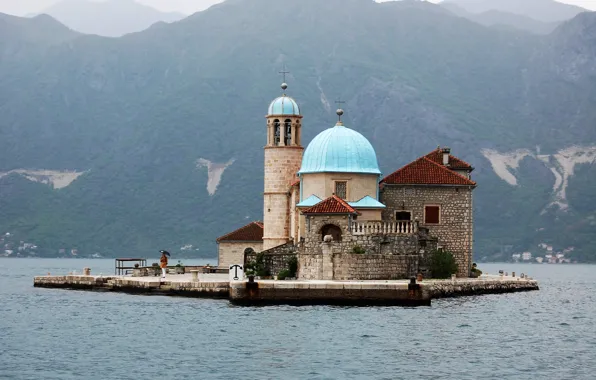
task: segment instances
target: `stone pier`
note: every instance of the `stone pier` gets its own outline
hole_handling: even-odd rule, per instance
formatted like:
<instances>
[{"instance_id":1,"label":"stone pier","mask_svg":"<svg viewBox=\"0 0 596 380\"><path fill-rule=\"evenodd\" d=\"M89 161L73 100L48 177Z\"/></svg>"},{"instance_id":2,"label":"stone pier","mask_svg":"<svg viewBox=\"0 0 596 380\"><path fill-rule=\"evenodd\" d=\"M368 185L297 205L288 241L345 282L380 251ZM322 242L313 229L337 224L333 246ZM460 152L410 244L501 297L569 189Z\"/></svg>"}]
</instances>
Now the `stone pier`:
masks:
<instances>
[{"instance_id":1,"label":"stone pier","mask_svg":"<svg viewBox=\"0 0 596 380\"><path fill-rule=\"evenodd\" d=\"M483 276L477 279L424 280L415 284L406 280L376 281L355 281L309 280L289 281L258 280L254 282L242 281L229 281L227 275L215 274L199 274L198 281L193 281L191 274L170 276L165 279L154 277L96 276L42 276L33 278L35 287L156 295L227 299L234 304L243 305L283 304L306 305L320 304L356 306L377 305L430 306L432 299L488 294L495 294L539 290L537 281L526 278L495 276Z\"/></svg>"}]
</instances>

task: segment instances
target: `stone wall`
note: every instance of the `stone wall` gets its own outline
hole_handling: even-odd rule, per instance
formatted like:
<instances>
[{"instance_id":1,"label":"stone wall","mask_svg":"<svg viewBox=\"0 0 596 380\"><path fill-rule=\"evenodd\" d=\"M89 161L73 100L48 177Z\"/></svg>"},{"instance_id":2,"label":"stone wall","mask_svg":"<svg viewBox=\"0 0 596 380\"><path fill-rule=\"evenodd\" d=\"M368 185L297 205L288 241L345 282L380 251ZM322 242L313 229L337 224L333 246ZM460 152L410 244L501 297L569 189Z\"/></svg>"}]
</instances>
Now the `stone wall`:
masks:
<instances>
[{"instance_id":1,"label":"stone wall","mask_svg":"<svg viewBox=\"0 0 596 380\"><path fill-rule=\"evenodd\" d=\"M299 254L298 257L298 278L302 280L314 280L322 278L323 264L323 254Z\"/></svg>"},{"instance_id":2,"label":"stone wall","mask_svg":"<svg viewBox=\"0 0 596 380\"><path fill-rule=\"evenodd\" d=\"M420 221L420 226L428 229L431 236L438 238L438 244L453 253L458 265L458 276L467 277L471 266L473 243L473 220L472 187L436 186L407 186L385 185L380 196L381 200L387 207L383 213L383 220L395 220L396 211L411 211L412 219ZM440 205L440 224L425 224L424 215L424 205Z\"/></svg>"},{"instance_id":3,"label":"stone wall","mask_svg":"<svg viewBox=\"0 0 596 380\"><path fill-rule=\"evenodd\" d=\"M385 280L406 279L417 274L419 262L419 255L368 254L333 254L334 274L334 280Z\"/></svg>"},{"instance_id":4,"label":"stone wall","mask_svg":"<svg viewBox=\"0 0 596 380\"><path fill-rule=\"evenodd\" d=\"M357 280L385 280L406 279L417 274L419 269L420 255L393 255L371 254L336 253L331 255L333 272L331 278L325 278L324 274L324 254L299 255L299 266L298 279L309 280L325 279L342 281Z\"/></svg>"},{"instance_id":5,"label":"stone wall","mask_svg":"<svg viewBox=\"0 0 596 380\"><path fill-rule=\"evenodd\" d=\"M218 266L220 267L227 268L231 265L236 264L240 264L244 263L244 253L247 248L251 248L257 252L261 251L263 247L263 242L221 242L218 246Z\"/></svg>"},{"instance_id":6,"label":"stone wall","mask_svg":"<svg viewBox=\"0 0 596 380\"><path fill-rule=\"evenodd\" d=\"M352 235L349 230L349 221L347 216L311 216L307 221L307 235L304 244L304 253L309 254L322 254L321 245L323 238L321 230L325 225L332 224L341 228L342 232L342 240L333 242L332 249L333 253L352 253L354 246L359 246L365 250L367 254L385 254L406 255L417 254L419 251L418 235L388 235L381 234L359 235Z\"/></svg>"},{"instance_id":7,"label":"stone wall","mask_svg":"<svg viewBox=\"0 0 596 380\"><path fill-rule=\"evenodd\" d=\"M279 272L288 268L288 264L290 259L297 256L298 251L298 247L297 247L291 243L286 243L288 244L281 245L262 252L265 266L270 272L272 276L276 276ZM251 254L246 255L246 260L245 264L251 261L255 261L259 254L256 252Z\"/></svg>"}]
</instances>

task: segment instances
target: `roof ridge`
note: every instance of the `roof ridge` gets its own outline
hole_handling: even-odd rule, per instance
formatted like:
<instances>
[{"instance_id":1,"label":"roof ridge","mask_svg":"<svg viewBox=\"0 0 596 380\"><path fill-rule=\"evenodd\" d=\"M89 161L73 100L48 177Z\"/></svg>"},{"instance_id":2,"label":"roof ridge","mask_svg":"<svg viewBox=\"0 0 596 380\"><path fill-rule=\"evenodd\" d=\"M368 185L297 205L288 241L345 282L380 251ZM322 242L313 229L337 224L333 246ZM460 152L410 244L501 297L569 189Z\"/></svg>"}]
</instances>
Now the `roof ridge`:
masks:
<instances>
[{"instance_id":1,"label":"roof ridge","mask_svg":"<svg viewBox=\"0 0 596 380\"><path fill-rule=\"evenodd\" d=\"M331 196L333 197L338 201L344 206L351 210L353 212L355 212L355 208L354 210L353 207L349 205L346 201L334 194Z\"/></svg>"},{"instance_id":2,"label":"roof ridge","mask_svg":"<svg viewBox=\"0 0 596 380\"><path fill-rule=\"evenodd\" d=\"M242 230L254 224L258 226L260 228L264 228L264 224L260 221L253 221L235 230L216 239L216 241L219 241L225 239Z\"/></svg>"},{"instance_id":3,"label":"roof ridge","mask_svg":"<svg viewBox=\"0 0 596 380\"><path fill-rule=\"evenodd\" d=\"M472 165L458 157L455 156L450 153L449 154L449 158L462 164L473 170L473 169ZM432 151L424 156L422 157L428 157L436 153L442 154L443 152L440 146L437 149ZM454 169L449 169L452 170Z\"/></svg>"},{"instance_id":4,"label":"roof ridge","mask_svg":"<svg viewBox=\"0 0 596 380\"><path fill-rule=\"evenodd\" d=\"M330 202L337 202L342 207L350 213L357 213L357 211L344 200L333 194L333 195L320 202L313 206L303 211L304 214L317 213L316 208L326 207ZM338 213L336 212L329 212L332 213Z\"/></svg>"},{"instance_id":5,"label":"roof ridge","mask_svg":"<svg viewBox=\"0 0 596 380\"><path fill-rule=\"evenodd\" d=\"M425 156L426 157L422 157L427 161L440 168L444 171L457 176L469 182L474 185L477 183L464 176L444 166L437 163L430 159Z\"/></svg>"},{"instance_id":6,"label":"roof ridge","mask_svg":"<svg viewBox=\"0 0 596 380\"><path fill-rule=\"evenodd\" d=\"M441 176L448 179L444 184L447 185L456 185L477 186L477 183L449 168L436 162L427 156L422 156L385 177L380 181L380 185L385 184L397 184L401 183L416 184L432 184L439 185L441 181L445 181L440 179ZM423 174L425 169L419 165L427 165L427 171L439 170L436 174L427 173ZM432 180L426 180L420 179L425 176L434 176ZM417 173L413 178L410 172ZM456 183L449 183L451 182L458 182Z\"/></svg>"},{"instance_id":7,"label":"roof ridge","mask_svg":"<svg viewBox=\"0 0 596 380\"><path fill-rule=\"evenodd\" d=\"M420 160L420 159L425 158L425 156L421 156L416 159L405 165L393 172L383 178L380 182L381 183L385 182L388 178L404 170L410 166L414 164Z\"/></svg>"}]
</instances>

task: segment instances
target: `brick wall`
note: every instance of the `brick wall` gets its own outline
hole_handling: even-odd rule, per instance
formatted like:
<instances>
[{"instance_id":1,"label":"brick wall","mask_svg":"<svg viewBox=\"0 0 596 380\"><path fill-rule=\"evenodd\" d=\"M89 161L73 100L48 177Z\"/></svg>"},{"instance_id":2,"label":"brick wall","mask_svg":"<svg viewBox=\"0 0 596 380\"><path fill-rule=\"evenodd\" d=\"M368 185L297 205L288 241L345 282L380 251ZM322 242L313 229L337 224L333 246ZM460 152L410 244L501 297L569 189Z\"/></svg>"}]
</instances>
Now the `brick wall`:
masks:
<instances>
[{"instance_id":1,"label":"brick wall","mask_svg":"<svg viewBox=\"0 0 596 380\"><path fill-rule=\"evenodd\" d=\"M264 253L264 261L265 265L269 270L272 276L276 276L281 271L287 269L289 260L297 255L298 251L297 247L291 243L287 243L262 252ZM245 263L256 260L259 251L246 256L246 261Z\"/></svg>"},{"instance_id":2,"label":"brick wall","mask_svg":"<svg viewBox=\"0 0 596 380\"><path fill-rule=\"evenodd\" d=\"M400 255L368 254L333 254L334 274L334 280L382 280L405 279L415 275L418 271L419 259L419 255Z\"/></svg>"},{"instance_id":3,"label":"brick wall","mask_svg":"<svg viewBox=\"0 0 596 380\"><path fill-rule=\"evenodd\" d=\"M386 185L380 195L381 200L387 207L383 213L383 220L394 220L396 211L411 211L413 220L419 219L420 226L428 228L430 235L439 239L437 243L453 253L458 265L458 276L468 277L472 259L473 237L472 188L446 186L442 187L424 186L406 186ZM440 205L440 224L425 224L424 215L425 205Z\"/></svg>"},{"instance_id":4,"label":"brick wall","mask_svg":"<svg viewBox=\"0 0 596 380\"><path fill-rule=\"evenodd\" d=\"M385 280L406 279L417 274L419 266L420 255L393 255L371 254L336 253L332 255L333 267L333 280L345 281L352 280ZM298 275L299 279L310 280L321 279L323 271L323 254L305 254L299 256L299 270Z\"/></svg>"},{"instance_id":5,"label":"brick wall","mask_svg":"<svg viewBox=\"0 0 596 380\"><path fill-rule=\"evenodd\" d=\"M333 253L353 253L353 247L357 245L365 249L367 254L391 254L400 255L417 254L419 251L418 235L385 235L381 234L361 235L352 235L349 230L349 222L347 216L315 216L309 218L310 226L310 233L308 229L308 220L307 223L307 233L304 245L304 253L317 254L322 253L321 248L321 244L323 239L321 231L325 225L332 224L341 228L342 232L342 238L341 242L334 240L332 249Z\"/></svg>"}]
</instances>

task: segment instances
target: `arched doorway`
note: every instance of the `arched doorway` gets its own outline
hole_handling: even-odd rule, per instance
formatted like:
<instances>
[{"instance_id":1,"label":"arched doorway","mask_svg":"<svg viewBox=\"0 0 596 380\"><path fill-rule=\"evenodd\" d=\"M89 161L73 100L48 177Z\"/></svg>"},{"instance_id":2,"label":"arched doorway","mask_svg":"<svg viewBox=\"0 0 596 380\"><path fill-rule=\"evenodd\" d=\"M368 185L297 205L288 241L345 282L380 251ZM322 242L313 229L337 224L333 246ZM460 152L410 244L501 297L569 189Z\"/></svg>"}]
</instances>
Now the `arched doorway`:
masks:
<instances>
[{"instance_id":1,"label":"arched doorway","mask_svg":"<svg viewBox=\"0 0 596 380\"><path fill-rule=\"evenodd\" d=\"M246 264L249 260L248 261L248 256L251 256L255 254L255 252L253 248L249 247L244 250L244 257L243 264L246 265Z\"/></svg>"},{"instance_id":2,"label":"arched doorway","mask_svg":"<svg viewBox=\"0 0 596 380\"><path fill-rule=\"evenodd\" d=\"M336 225L330 224L323 226L321 230L322 235L321 240L323 241L325 236L327 235L331 235L333 237L333 241L341 241L342 239L342 233L341 228Z\"/></svg>"}]
</instances>

